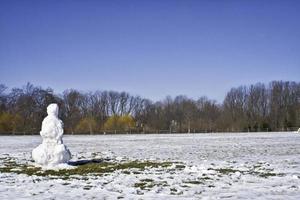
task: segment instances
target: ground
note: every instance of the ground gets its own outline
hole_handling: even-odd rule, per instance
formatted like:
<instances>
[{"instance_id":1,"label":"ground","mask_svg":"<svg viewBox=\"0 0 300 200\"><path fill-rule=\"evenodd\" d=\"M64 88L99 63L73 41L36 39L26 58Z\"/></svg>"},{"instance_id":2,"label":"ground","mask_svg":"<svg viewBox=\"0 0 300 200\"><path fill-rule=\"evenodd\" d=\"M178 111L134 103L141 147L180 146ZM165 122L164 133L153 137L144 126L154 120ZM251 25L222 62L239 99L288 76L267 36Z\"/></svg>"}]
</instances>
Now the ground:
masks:
<instances>
[{"instance_id":1,"label":"ground","mask_svg":"<svg viewBox=\"0 0 300 200\"><path fill-rule=\"evenodd\" d=\"M300 135L296 133L286 133L231 133L156 135L131 135L65 136L64 140L73 155L70 169L64 169L57 171L41 169L32 162L31 152L41 141L40 136L0 136L1 143L0 150L0 199L130 199L280 199L300 199Z\"/></svg>"}]
</instances>

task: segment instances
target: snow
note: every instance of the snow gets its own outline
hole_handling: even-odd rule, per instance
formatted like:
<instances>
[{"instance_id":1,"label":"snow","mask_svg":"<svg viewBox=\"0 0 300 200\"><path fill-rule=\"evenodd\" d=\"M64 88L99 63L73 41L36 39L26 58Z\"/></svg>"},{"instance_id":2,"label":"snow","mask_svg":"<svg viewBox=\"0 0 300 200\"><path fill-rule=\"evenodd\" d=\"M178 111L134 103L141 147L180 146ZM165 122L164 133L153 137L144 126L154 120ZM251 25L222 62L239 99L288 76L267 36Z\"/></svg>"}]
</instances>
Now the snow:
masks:
<instances>
[{"instance_id":1,"label":"snow","mask_svg":"<svg viewBox=\"0 0 300 200\"><path fill-rule=\"evenodd\" d=\"M42 130L39 132L43 140L41 144L32 151L32 157L36 163L45 167L52 168L56 166L62 166L64 167L63 163L67 163L71 158L71 153L63 143L62 136L63 138L63 123L58 117L58 104L50 104L47 109L48 116L43 120L42 125Z\"/></svg>"},{"instance_id":2,"label":"snow","mask_svg":"<svg viewBox=\"0 0 300 200\"><path fill-rule=\"evenodd\" d=\"M155 135L120 135L76 136L66 135L64 139L66 143L73 152L73 157L71 161L99 158L109 158L119 162L126 160L147 160L181 162L183 169L176 169L176 163L167 168L147 168L139 173L135 173L135 169L130 170L128 175L119 170L100 176L88 175L84 177L80 176L65 180L51 177L28 176L23 174L5 173L0 173L0 199L69 199L73 198L88 199L115 199L119 198L130 199L255 199L300 199L300 137L297 133L234 133ZM15 159L20 163L31 163L31 149L41 141L39 136L2 136L0 150L0 168L3 164L3 159L10 157ZM151 180L151 182L145 182L146 186L154 184L144 189L134 186L144 180Z\"/></svg>"}]
</instances>

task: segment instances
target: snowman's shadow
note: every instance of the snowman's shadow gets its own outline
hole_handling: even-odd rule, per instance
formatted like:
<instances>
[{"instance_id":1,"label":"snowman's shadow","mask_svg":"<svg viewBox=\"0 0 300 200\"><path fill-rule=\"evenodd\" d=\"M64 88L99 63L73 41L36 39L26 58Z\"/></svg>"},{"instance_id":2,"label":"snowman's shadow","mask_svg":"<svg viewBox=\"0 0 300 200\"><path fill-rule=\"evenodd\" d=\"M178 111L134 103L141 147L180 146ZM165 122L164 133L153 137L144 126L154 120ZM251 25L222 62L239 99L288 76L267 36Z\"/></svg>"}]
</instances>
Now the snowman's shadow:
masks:
<instances>
[{"instance_id":1,"label":"snowman's shadow","mask_svg":"<svg viewBox=\"0 0 300 200\"><path fill-rule=\"evenodd\" d=\"M68 164L72 166L78 166L82 165L91 164L102 163L106 161L108 161L111 159L85 159L83 160L69 161Z\"/></svg>"}]
</instances>

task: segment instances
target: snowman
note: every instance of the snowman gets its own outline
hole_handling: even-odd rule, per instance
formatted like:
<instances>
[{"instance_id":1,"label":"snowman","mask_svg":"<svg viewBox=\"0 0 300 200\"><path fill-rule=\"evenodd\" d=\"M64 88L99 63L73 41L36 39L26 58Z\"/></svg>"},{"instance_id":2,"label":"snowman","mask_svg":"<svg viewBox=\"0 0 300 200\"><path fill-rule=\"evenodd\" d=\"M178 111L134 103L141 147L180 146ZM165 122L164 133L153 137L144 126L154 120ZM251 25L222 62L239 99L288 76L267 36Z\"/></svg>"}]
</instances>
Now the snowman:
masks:
<instances>
[{"instance_id":1,"label":"snowman","mask_svg":"<svg viewBox=\"0 0 300 200\"><path fill-rule=\"evenodd\" d=\"M45 166L54 166L60 164L67 163L71 158L71 154L67 147L63 143L62 136L63 138L63 123L58 117L58 105L53 103L47 107L47 112L48 116L44 118L41 129L40 134L43 140L41 144L32 151L32 157L35 162L40 165Z\"/></svg>"}]
</instances>

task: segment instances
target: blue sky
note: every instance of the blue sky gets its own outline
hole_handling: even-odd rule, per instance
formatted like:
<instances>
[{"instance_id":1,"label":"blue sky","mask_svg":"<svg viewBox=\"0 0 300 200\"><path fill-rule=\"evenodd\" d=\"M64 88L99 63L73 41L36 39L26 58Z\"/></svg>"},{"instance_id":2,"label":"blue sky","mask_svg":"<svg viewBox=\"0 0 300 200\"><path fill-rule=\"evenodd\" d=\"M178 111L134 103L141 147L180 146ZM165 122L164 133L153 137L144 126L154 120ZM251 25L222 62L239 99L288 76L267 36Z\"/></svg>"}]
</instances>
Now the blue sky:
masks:
<instances>
[{"instance_id":1,"label":"blue sky","mask_svg":"<svg viewBox=\"0 0 300 200\"><path fill-rule=\"evenodd\" d=\"M51 87L58 93L69 88L74 88L82 91L107 90L125 91L155 100L163 99L167 94L173 96L181 94L194 98L204 95L222 102L227 91L232 87L260 82L267 83L272 80L300 81L300 1L280 0L218 1L210 0L194 1L158 0L150 1L136 0L104 1L54 0L44 1L0 0L0 82L10 87L19 87L28 82L45 87Z\"/></svg>"}]
</instances>

